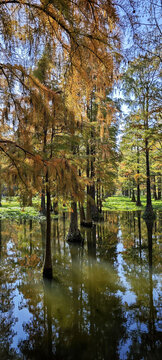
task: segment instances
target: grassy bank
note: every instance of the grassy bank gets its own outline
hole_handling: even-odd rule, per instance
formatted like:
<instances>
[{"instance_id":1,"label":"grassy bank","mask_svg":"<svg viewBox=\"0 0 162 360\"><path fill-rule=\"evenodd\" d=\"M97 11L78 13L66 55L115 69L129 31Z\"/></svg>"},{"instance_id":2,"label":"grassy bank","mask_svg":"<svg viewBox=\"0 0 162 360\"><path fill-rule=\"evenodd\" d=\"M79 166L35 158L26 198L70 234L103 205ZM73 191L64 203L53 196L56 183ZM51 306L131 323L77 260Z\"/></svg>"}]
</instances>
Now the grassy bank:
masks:
<instances>
[{"instance_id":1,"label":"grassy bank","mask_svg":"<svg viewBox=\"0 0 162 360\"><path fill-rule=\"evenodd\" d=\"M17 219L21 217L26 218L38 218L43 217L40 213L40 200L38 197L34 198L33 197L32 206L28 206L24 207L21 205L18 197L13 197L11 198L3 198L2 202L2 206L0 208L0 217L3 218L12 218ZM51 215L53 218L57 218L59 216L55 215L51 214Z\"/></svg>"},{"instance_id":2,"label":"grassy bank","mask_svg":"<svg viewBox=\"0 0 162 360\"><path fill-rule=\"evenodd\" d=\"M33 205L31 206L25 207L23 208L20 203L19 199L16 197L12 197L14 198L8 199L6 198L2 200L2 207L0 207L0 217L3 218L12 218L17 219L21 217L26 218L38 218L42 217L39 210L40 210L40 199L38 198L34 198L33 201ZM122 196L114 196L107 198L103 203L103 210L112 211L131 211L144 210L144 209L146 205L146 199L145 197L141 197L142 206L141 207L137 207L135 203L130 200L130 198ZM152 200L153 208L156 210L161 210L162 212L162 200L158 201ZM63 206L59 205L59 212L63 211ZM52 218L56 218L59 216L51 214ZM68 211L68 207L64 207L64 211Z\"/></svg>"},{"instance_id":3,"label":"grassy bank","mask_svg":"<svg viewBox=\"0 0 162 360\"><path fill-rule=\"evenodd\" d=\"M114 196L107 198L103 203L103 210L119 211L131 211L144 210L144 209L146 205L146 197L141 197L141 200L142 206L136 206L136 203L132 202L130 198L129 197L119 196ZM162 200L157 200L159 201L152 200L152 204L154 209L157 210L161 210L162 212Z\"/></svg>"}]
</instances>

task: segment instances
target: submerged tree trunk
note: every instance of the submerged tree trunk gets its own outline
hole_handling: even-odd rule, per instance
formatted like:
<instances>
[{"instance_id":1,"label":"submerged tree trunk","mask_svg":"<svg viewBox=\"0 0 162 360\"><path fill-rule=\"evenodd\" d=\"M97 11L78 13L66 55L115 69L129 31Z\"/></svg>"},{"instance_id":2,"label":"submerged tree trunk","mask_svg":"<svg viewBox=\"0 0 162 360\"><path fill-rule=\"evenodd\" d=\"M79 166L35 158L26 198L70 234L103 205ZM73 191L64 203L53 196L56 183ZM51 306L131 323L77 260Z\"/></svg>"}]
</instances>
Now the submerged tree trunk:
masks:
<instances>
[{"instance_id":1,"label":"submerged tree trunk","mask_svg":"<svg viewBox=\"0 0 162 360\"><path fill-rule=\"evenodd\" d=\"M139 241L140 255L140 259L141 257L141 211L138 210L137 212L138 222L138 231Z\"/></svg>"},{"instance_id":2,"label":"submerged tree trunk","mask_svg":"<svg viewBox=\"0 0 162 360\"><path fill-rule=\"evenodd\" d=\"M46 228L46 243L45 254L45 258L43 272L43 277L48 279L52 279L53 275L52 274L52 265L51 246L51 216L50 211L51 209L50 194L49 186L48 181L48 174L47 172L46 181L47 185L46 186L47 207L46 214L47 230Z\"/></svg>"},{"instance_id":3,"label":"submerged tree trunk","mask_svg":"<svg viewBox=\"0 0 162 360\"><path fill-rule=\"evenodd\" d=\"M74 201L72 201L71 204L71 216L69 232L67 236L67 241L72 242L80 243L83 242L83 238L82 237L79 229L78 228L78 224L77 207L77 203Z\"/></svg>"}]
</instances>

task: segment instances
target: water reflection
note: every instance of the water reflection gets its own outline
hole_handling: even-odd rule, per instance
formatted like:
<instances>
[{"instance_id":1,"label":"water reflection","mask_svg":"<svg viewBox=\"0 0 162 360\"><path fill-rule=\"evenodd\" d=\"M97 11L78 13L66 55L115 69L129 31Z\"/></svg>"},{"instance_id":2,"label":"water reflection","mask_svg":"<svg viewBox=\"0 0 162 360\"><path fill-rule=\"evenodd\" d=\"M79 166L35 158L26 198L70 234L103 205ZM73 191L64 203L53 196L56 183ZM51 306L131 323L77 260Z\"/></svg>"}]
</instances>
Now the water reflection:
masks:
<instances>
[{"instance_id":1,"label":"water reflection","mask_svg":"<svg viewBox=\"0 0 162 360\"><path fill-rule=\"evenodd\" d=\"M160 321L160 230L161 213L157 214L156 226L152 223L146 223L142 220L140 212L134 213L105 213L105 221L100 224L96 224L92 229L82 229L82 234L85 238L84 247L65 243L65 239L69 228L69 221L66 213L59 221L53 220L52 225L52 257L55 281L51 282L43 282L41 273L44 255L46 225L44 221L38 222L31 220L18 223L10 221L7 225L5 220L0 220L0 252L1 256L0 267L0 314L1 318L0 329L0 358L4 359L79 359L160 359L161 332Z\"/></svg>"}]
</instances>

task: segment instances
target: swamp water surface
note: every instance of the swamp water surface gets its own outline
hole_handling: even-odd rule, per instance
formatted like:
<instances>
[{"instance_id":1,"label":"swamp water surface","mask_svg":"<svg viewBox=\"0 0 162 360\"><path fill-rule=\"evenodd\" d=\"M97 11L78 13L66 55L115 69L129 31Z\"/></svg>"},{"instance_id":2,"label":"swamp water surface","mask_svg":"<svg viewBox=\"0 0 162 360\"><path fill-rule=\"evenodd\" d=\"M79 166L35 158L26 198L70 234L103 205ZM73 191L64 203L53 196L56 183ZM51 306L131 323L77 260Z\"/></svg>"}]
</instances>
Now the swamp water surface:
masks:
<instances>
[{"instance_id":1,"label":"swamp water surface","mask_svg":"<svg viewBox=\"0 0 162 360\"><path fill-rule=\"evenodd\" d=\"M83 247L68 244L65 240L69 225L69 217L52 220L52 242L53 272L55 279L52 283L47 283L42 280L42 268L44 256L46 226L44 221L22 220L18 221L6 220L0 220L0 360L17 360L21 359L80 360L151 359L161 359L162 330L161 305L160 296L161 292L160 273L160 229L162 222L162 213L159 212L153 226L147 225L142 219L139 212L125 212L121 213L105 213L105 221L96 225L91 229L81 229L85 240Z\"/></svg>"}]
</instances>

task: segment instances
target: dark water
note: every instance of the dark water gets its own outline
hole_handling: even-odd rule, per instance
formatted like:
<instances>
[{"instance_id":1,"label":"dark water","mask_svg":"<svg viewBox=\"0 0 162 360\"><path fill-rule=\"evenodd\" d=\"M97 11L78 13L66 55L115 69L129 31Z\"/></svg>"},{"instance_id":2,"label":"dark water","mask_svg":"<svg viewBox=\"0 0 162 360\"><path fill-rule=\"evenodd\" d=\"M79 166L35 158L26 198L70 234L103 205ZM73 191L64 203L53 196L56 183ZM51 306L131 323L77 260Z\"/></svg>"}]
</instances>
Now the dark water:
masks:
<instances>
[{"instance_id":1,"label":"dark water","mask_svg":"<svg viewBox=\"0 0 162 360\"><path fill-rule=\"evenodd\" d=\"M68 245L65 240L69 225L69 218L52 221L52 245L54 281L50 284L43 282L42 277L42 270L45 242L45 223L28 220L15 222L8 220L0 220L0 360L35 359L77 360L132 359L161 359L162 328L160 267L160 229L162 221L162 214L158 213L155 223L147 226L138 213L124 213L105 213L105 221L94 226L92 230L82 230L85 240L84 247Z\"/></svg>"}]
</instances>

